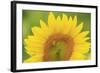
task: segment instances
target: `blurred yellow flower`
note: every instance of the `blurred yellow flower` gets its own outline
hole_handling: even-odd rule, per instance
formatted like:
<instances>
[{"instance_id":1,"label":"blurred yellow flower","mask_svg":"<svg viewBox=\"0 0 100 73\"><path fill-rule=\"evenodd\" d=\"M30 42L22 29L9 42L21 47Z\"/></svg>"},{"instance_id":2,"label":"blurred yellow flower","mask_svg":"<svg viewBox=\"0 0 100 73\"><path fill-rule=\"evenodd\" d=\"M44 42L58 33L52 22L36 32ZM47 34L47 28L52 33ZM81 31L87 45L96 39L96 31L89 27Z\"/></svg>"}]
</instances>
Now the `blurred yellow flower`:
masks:
<instances>
[{"instance_id":1,"label":"blurred yellow flower","mask_svg":"<svg viewBox=\"0 0 100 73\"><path fill-rule=\"evenodd\" d=\"M69 19L65 14L62 14L62 18L59 16L57 16L57 19L51 11L48 16L48 21L47 25L43 20L40 20L40 27L37 26L33 27L32 28L32 33L34 33L24 40L25 44L25 49L28 55L29 54L30 56L31 57L23 61L26 62L36 62L53 61L58 61L75 60L84 60L86 56L85 54L89 51L90 47L90 42L87 41L91 38L87 36L89 33L89 31L82 31L83 26L83 22L82 22L79 24L77 24L77 16L73 16L75 17L73 19L70 15Z\"/></svg>"}]
</instances>

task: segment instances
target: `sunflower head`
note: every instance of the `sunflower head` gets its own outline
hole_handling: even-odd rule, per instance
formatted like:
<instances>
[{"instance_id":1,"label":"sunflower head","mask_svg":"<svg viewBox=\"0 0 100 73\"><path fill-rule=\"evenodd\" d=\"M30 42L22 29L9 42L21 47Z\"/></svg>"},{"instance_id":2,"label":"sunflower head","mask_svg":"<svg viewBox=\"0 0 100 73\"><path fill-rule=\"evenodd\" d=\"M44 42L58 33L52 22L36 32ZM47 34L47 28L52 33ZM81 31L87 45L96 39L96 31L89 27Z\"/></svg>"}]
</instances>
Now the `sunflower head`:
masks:
<instances>
[{"instance_id":1,"label":"sunflower head","mask_svg":"<svg viewBox=\"0 0 100 73\"><path fill-rule=\"evenodd\" d=\"M62 17L58 16L56 18L52 12L50 12L48 16L48 20L46 24L43 20L40 20L40 27L36 26L32 27L32 33L34 34L27 36L29 37L24 39L26 53L30 55L30 57L23 62L36 62L53 61L57 61L74 60L84 60L86 59L86 55L84 54L87 54L89 52L90 48L90 42L88 40L91 38L87 36L89 33L89 31L82 31L84 24L82 21L80 24L77 24L77 16L71 17L73 16L68 17L67 15L63 14L62 13Z\"/></svg>"}]
</instances>

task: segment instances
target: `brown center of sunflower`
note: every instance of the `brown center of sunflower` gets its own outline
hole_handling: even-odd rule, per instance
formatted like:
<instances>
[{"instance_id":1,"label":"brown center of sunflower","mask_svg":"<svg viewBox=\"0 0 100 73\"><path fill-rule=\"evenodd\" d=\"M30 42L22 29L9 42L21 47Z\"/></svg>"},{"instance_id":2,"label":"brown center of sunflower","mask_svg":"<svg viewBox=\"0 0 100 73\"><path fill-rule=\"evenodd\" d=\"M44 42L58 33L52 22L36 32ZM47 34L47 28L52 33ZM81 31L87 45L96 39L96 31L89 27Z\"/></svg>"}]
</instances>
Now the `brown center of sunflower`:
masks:
<instances>
[{"instance_id":1,"label":"brown center of sunflower","mask_svg":"<svg viewBox=\"0 0 100 73\"><path fill-rule=\"evenodd\" d=\"M58 61L65 60L69 60L72 54L73 50L74 42L73 43L73 38L67 35L59 34L54 34L50 36L49 37L45 43L44 46L44 55L43 60L46 61Z\"/></svg>"}]
</instances>

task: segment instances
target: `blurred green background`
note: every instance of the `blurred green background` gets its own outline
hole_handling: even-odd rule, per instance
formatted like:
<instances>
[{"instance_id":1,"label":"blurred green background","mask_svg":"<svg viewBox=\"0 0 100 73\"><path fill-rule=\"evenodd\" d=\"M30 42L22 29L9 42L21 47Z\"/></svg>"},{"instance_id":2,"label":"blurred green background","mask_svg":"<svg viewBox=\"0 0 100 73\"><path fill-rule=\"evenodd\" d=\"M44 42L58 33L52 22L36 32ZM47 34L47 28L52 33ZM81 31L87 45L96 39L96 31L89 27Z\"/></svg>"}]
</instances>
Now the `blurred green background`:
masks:
<instances>
[{"instance_id":1,"label":"blurred green background","mask_svg":"<svg viewBox=\"0 0 100 73\"><path fill-rule=\"evenodd\" d=\"M63 13L67 15L69 17L70 16L74 17L76 15L78 19L78 24L81 24L79 23L84 22L83 32L85 30L90 30L91 18L91 14L90 13L86 13L72 12L64 12L50 11L41 11L37 10L39 11L35 10L23 10L22 13L22 31L23 35L22 33L22 39L23 43L21 44L23 44L22 53L22 61L23 61L29 57L29 55L25 52L24 45L24 39L27 38L28 35L32 35L32 29L31 31L32 27L36 26L40 27L40 19L41 19L47 23L48 17L49 12L53 12L53 13L55 16L56 18L59 14L61 17ZM86 54L86 55L88 59L88 55L90 55L90 52ZM87 35L90 36L90 35L91 34Z\"/></svg>"}]
</instances>

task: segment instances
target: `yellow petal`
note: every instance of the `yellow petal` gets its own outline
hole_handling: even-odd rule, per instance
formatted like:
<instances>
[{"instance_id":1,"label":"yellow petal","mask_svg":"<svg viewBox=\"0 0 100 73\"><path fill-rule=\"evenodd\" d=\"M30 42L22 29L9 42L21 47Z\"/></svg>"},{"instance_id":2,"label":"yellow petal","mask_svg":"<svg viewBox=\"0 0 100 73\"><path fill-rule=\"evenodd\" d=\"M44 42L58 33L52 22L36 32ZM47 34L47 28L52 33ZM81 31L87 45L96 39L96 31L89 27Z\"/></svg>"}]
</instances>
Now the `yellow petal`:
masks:
<instances>
[{"instance_id":1,"label":"yellow petal","mask_svg":"<svg viewBox=\"0 0 100 73\"><path fill-rule=\"evenodd\" d=\"M68 23L71 27L73 24L72 17L70 15Z\"/></svg>"},{"instance_id":2,"label":"yellow petal","mask_svg":"<svg viewBox=\"0 0 100 73\"><path fill-rule=\"evenodd\" d=\"M89 33L89 31L85 31L80 33L75 37L76 41L78 38L82 38L86 37Z\"/></svg>"},{"instance_id":3,"label":"yellow petal","mask_svg":"<svg viewBox=\"0 0 100 73\"><path fill-rule=\"evenodd\" d=\"M74 38L75 43L82 43L87 41L91 38L90 37L80 38L82 37L75 39Z\"/></svg>"},{"instance_id":4,"label":"yellow petal","mask_svg":"<svg viewBox=\"0 0 100 73\"><path fill-rule=\"evenodd\" d=\"M74 16L73 24L73 28L75 28L77 24L77 16Z\"/></svg>"},{"instance_id":5,"label":"yellow petal","mask_svg":"<svg viewBox=\"0 0 100 73\"><path fill-rule=\"evenodd\" d=\"M35 36L39 36L40 38L40 35L42 39L45 39L49 36L45 34L47 33L46 32L40 28L38 27L34 27L33 26L32 31Z\"/></svg>"},{"instance_id":6,"label":"yellow petal","mask_svg":"<svg viewBox=\"0 0 100 73\"><path fill-rule=\"evenodd\" d=\"M56 26L55 30L58 34L59 32L62 33L63 28L64 30L63 26L60 16L58 16L56 22Z\"/></svg>"},{"instance_id":7,"label":"yellow petal","mask_svg":"<svg viewBox=\"0 0 100 73\"><path fill-rule=\"evenodd\" d=\"M36 27L32 27L32 31L34 35L38 34L41 30L40 28L35 26Z\"/></svg>"},{"instance_id":8,"label":"yellow petal","mask_svg":"<svg viewBox=\"0 0 100 73\"><path fill-rule=\"evenodd\" d=\"M83 23L79 24L76 28L71 30L70 35L73 37L77 36L81 31L83 27Z\"/></svg>"},{"instance_id":9,"label":"yellow petal","mask_svg":"<svg viewBox=\"0 0 100 73\"><path fill-rule=\"evenodd\" d=\"M28 43L30 44L39 43L44 43L42 39L38 37L29 37L26 39L24 39L25 44L29 44Z\"/></svg>"},{"instance_id":10,"label":"yellow petal","mask_svg":"<svg viewBox=\"0 0 100 73\"><path fill-rule=\"evenodd\" d=\"M33 56L35 54L43 54L44 50L43 48L33 48L25 47L26 51L26 53L30 55L31 56Z\"/></svg>"},{"instance_id":11,"label":"yellow petal","mask_svg":"<svg viewBox=\"0 0 100 73\"><path fill-rule=\"evenodd\" d=\"M48 38L47 35L48 37L51 33L49 29L44 21L40 20L41 31L45 32L43 33L45 34L42 34L47 36L44 38Z\"/></svg>"},{"instance_id":12,"label":"yellow petal","mask_svg":"<svg viewBox=\"0 0 100 73\"><path fill-rule=\"evenodd\" d=\"M71 29L73 24L72 17L70 15L68 23L69 27L69 28L67 29L69 33Z\"/></svg>"},{"instance_id":13,"label":"yellow petal","mask_svg":"<svg viewBox=\"0 0 100 73\"><path fill-rule=\"evenodd\" d=\"M64 14L63 13L62 22L64 25L65 26L69 25L68 24L68 17ZM67 28L67 27L66 26L66 28Z\"/></svg>"},{"instance_id":14,"label":"yellow petal","mask_svg":"<svg viewBox=\"0 0 100 73\"><path fill-rule=\"evenodd\" d=\"M41 28L45 28L43 29L47 30L47 26L45 22L42 20L40 20L40 24Z\"/></svg>"},{"instance_id":15,"label":"yellow petal","mask_svg":"<svg viewBox=\"0 0 100 73\"><path fill-rule=\"evenodd\" d=\"M84 55L80 53L74 52L71 57L70 60L84 60L85 58L85 56Z\"/></svg>"},{"instance_id":16,"label":"yellow petal","mask_svg":"<svg viewBox=\"0 0 100 73\"><path fill-rule=\"evenodd\" d=\"M62 19L63 29L63 33L66 34L69 32L70 27L69 23L68 18L64 13Z\"/></svg>"},{"instance_id":17,"label":"yellow petal","mask_svg":"<svg viewBox=\"0 0 100 73\"><path fill-rule=\"evenodd\" d=\"M51 11L48 16L48 26L51 32L55 32L54 31L56 27L55 22L56 24L56 20L55 17Z\"/></svg>"},{"instance_id":18,"label":"yellow petal","mask_svg":"<svg viewBox=\"0 0 100 73\"><path fill-rule=\"evenodd\" d=\"M35 40L31 40L31 39L26 39L24 41L25 42L25 46L29 47L29 48L42 48L43 46L44 41L38 41L35 39ZM36 41L35 41L36 40Z\"/></svg>"},{"instance_id":19,"label":"yellow petal","mask_svg":"<svg viewBox=\"0 0 100 73\"><path fill-rule=\"evenodd\" d=\"M25 63L38 62L42 62L43 60L42 56L43 57L40 53L40 55L35 55L29 58L24 61Z\"/></svg>"},{"instance_id":20,"label":"yellow petal","mask_svg":"<svg viewBox=\"0 0 100 73\"><path fill-rule=\"evenodd\" d=\"M33 43L35 42L38 43L43 43L43 39L37 36L28 36L28 38L23 40L25 41L25 40Z\"/></svg>"},{"instance_id":21,"label":"yellow petal","mask_svg":"<svg viewBox=\"0 0 100 73\"><path fill-rule=\"evenodd\" d=\"M74 18L71 22L71 26L72 24L71 28L70 33L71 31L71 30L75 29L77 24L77 16L74 16Z\"/></svg>"},{"instance_id":22,"label":"yellow petal","mask_svg":"<svg viewBox=\"0 0 100 73\"><path fill-rule=\"evenodd\" d=\"M78 52L82 54L84 53L84 54L88 52L89 52L90 48L90 43L86 42L87 43L78 44L74 45L74 52Z\"/></svg>"},{"instance_id":23,"label":"yellow petal","mask_svg":"<svg viewBox=\"0 0 100 73\"><path fill-rule=\"evenodd\" d=\"M86 41L90 39L90 37L86 37L89 33L89 31L85 31L80 33L75 37L74 38L75 43L81 43Z\"/></svg>"}]
</instances>

